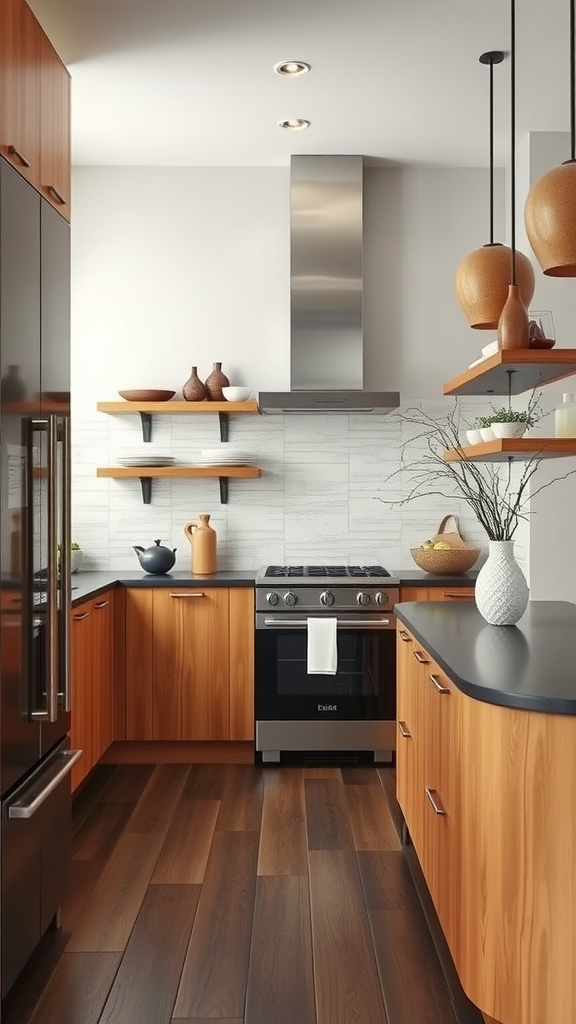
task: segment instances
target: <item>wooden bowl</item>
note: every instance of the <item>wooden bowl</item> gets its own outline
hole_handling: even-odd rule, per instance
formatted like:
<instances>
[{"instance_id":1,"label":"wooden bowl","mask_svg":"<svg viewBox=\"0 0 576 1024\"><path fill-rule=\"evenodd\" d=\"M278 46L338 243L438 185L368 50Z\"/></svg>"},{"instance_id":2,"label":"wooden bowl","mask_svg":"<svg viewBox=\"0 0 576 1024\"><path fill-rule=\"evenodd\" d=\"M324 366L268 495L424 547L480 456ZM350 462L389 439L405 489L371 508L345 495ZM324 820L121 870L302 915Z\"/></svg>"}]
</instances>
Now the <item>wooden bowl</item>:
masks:
<instances>
[{"instance_id":1,"label":"wooden bowl","mask_svg":"<svg viewBox=\"0 0 576 1024\"><path fill-rule=\"evenodd\" d=\"M173 398L176 392L167 390L141 389L143 390L126 390L118 392L121 397L128 401L139 402L163 402L168 401Z\"/></svg>"},{"instance_id":2,"label":"wooden bowl","mask_svg":"<svg viewBox=\"0 0 576 1024\"><path fill-rule=\"evenodd\" d=\"M416 548L411 550L412 557L418 566L425 571L433 574L446 575L456 575L468 571L477 560L481 550L470 548L430 549Z\"/></svg>"}]
</instances>

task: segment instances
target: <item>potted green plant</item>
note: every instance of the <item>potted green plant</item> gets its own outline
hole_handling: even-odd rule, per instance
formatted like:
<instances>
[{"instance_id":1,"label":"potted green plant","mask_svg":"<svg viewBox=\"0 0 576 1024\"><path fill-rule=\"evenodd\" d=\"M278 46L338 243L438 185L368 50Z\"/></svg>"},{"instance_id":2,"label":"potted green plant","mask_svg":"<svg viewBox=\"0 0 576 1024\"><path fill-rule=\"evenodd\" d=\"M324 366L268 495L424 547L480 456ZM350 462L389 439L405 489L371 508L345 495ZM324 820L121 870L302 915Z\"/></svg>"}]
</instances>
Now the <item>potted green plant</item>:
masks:
<instances>
[{"instance_id":1,"label":"potted green plant","mask_svg":"<svg viewBox=\"0 0 576 1024\"><path fill-rule=\"evenodd\" d=\"M536 418L527 410L515 410L509 407L496 410L491 423L491 428L494 434L498 438L507 438L522 437L528 428L532 426L536 423Z\"/></svg>"},{"instance_id":2,"label":"potted green plant","mask_svg":"<svg viewBox=\"0 0 576 1024\"><path fill-rule=\"evenodd\" d=\"M70 569L71 573L75 573L79 571L81 565L83 553L80 545L75 542L71 542L70 547ZM58 543L58 569L60 569L61 555L61 545Z\"/></svg>"},{"instance_id":3,"label":"potted green plant","mask_svg":"<svg viewBox=\"0 0 576 1024\"><path fill-rule=\"evenodd\" d=\"M480 433L482 441L486 442L495 440L496 436L492 428L492 424L494 420L494 416L492 415L486 416L478 417L476 424L476 429L478 429Z\"/></svg>"}]
</instances>

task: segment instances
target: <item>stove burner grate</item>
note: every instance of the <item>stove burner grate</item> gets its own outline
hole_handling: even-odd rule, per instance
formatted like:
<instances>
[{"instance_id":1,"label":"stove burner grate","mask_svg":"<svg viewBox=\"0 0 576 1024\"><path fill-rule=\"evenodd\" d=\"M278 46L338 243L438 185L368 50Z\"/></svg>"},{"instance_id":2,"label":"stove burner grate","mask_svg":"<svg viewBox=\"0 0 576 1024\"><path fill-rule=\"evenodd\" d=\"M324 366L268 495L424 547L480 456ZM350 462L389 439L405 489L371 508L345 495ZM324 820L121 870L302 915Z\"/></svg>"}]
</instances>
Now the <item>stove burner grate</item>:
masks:
<instances>
[{"instance_id":1,"label":"stove burner grate","mask_svg":"<svg viewBox=\"0 0 576 1024\"><path fill-rule=\"evenodd\" d=\"M380 565L362 566L330 565L311 565L309 566L267 566L265 573L265 577L276 578L305 578L323 577L344 578L378 578L389 577L390 573Z\"/></svg>"}]
</instances>

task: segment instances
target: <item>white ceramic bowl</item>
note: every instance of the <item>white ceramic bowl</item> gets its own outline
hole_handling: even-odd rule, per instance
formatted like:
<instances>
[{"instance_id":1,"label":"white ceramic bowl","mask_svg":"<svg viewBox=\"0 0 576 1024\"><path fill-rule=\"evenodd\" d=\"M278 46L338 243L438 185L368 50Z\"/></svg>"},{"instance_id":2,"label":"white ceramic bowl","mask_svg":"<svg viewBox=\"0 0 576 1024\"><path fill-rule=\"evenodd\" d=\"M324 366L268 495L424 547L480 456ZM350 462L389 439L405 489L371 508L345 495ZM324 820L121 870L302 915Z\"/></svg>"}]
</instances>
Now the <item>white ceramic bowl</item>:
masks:
<instances>
[{"instance_id":1,"label":"white ceramic bowl","mask_svg":"<svg viewBox=\"0 0 576 1024\"><path fill-rule=\"evenodd\" d=\"M481 433L479 429L470 429L466 431L466 436L469 444L472 445L480 444L482 441L482 437Z\"/></svg>"},{"instance_id":2,"label":"white ceramic bowl","mask_svg":"<svg viewBox=\"0 0 576 1024\"><path fill-rule=\"evenodd\" d=\"M487 428L480 428L480 432L482 441L487 442L491 441L496 439L496 436L491 426Z\"/></svg>"},{"instance_id":3,"label":"white ceramic bowl","mask_svg":"<svg viewBox=\"0 0 576 1024\"><path fill-rule=\"evenodd\" d=\"M247 401L251 394L252 390L251 388L243 387L228 386L222 388L222 392L226 401L235 402L240 402Z\"/></svg>"},{"instance_id":4,"label":"white ceramic bowl","mask_svg":"<svg viewBox=\"0 0 576 1024\"><path fill-rule=\"evenodd\" d=\"M496 437L501 439L508 438L522 437L527 428L526 423L519 422L503 423L498 423L494 422L491 427Z\"/></svg>"}]
</instances>

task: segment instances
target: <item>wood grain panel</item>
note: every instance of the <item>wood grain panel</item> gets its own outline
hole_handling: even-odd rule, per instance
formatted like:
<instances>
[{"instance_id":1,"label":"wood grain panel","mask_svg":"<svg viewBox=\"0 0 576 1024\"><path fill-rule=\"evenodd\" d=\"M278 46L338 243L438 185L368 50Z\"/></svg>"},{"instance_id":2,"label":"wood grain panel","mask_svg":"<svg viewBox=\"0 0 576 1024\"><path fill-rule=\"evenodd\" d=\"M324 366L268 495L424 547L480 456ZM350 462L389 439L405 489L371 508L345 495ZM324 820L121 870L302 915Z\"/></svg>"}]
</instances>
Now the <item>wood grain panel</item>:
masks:
<instances>
[{"instance_id":1,"label":"wood grain panel","mask_svg":"<svg viewBox=\"0 0 576 1024\"><path fill-rule=\"evenodd\" d=\"M338 779L305 779L305 798L308 845L308 850L354 850L354 842L343 783Z\"/></svg>"},{"instance_id":2,"label":"wood grain panel","mask_svg":"<svg viewBox=\"0 0 576 1024\"><path fill-rule=\"evenodd\" d=\"M220 801L223 795L227 770L224 764L196 764L191 766L182 794L182 799L193 800L197 799L208 800L216 800Z\"/></svg>"},{"instance_id":3,"label":"wood grain panel","mask_svg":"<svg viewBox=\"0 0 576 1024\"><path fill-rule=\"evenodd\" d=\"M70 75L58 57L46 36L40 30L39 36L40 95L40 189L44 198L54 206L63 217L70 221L71 173L70 102Z\"/></svg>"},{"instance_id":4,"label":"wood grain panel","mask_svg":"<svg viewBox=\"0 0 576 1024\"><path fill-rule=\"evenodd\" d=\"M199 884L203 882L220 805L218 800L203 800L193 801L181 799L176 807L172 824L168 832L152 878L153 884Z\"/></svg>"},{"instance_id":5,"label":"wood grain panel","mask_svg":"<svg viewBox=\"0 0 576 1024\"><path fill-rule=\"evenodd\" d=\"M402 851L389 851L387 852L359 852L358 861L365 903L369 911L374 910L404 910L412 894L413 885L408 864Z\"/></svg>"},{"instance_id":6,"label":"wood grain panel","mask_svg":"<svg viewBox=\"0 0 576 1024\"><path fill-rule=\"evenodd\" d=\"M395 828L400 836L403 823L403 816L396 795L396 769L392 767L379 767L377 770L391 815Z\"/></svg>"},{"instance_id":7,"label":"wood grain panel","mask_svg":"<svg viewBox=\"0 0 576 1024\"><path fill-rule=\"evenodd\" d=\"M140 798L149 781L154 770L154 765L150 763L144 764L138 764L123 766L121 771L117 771L100 798L102 801L136 803Z\"/></svg>"},{"instance_id":8,"label":"wood grain panel","mask_svg":"<svg viewBox=\"0 0 576 1024\"><path fill-rule=\"evenodd\" d=\"M131 740L145 740L153 737L153 593L152 589L135 588L126 590L126 673L125 677L126 691L126 739Z\"/></svg>"},{"instance_id":9,"label":"wood grain panel","mask_svg":"<svg viewBox=\"0 0 576 1024\"><path fill-rule=\"evenodd\" d=\"M38 63L39 27L28 5L21 0L2 0L0 7L0 152L35 187L39 187L39 151L40 147L39 114L40 97ZM26 166L8 150L13 145L26 159L30 166Z\"/></svg>"},{"instance_id":10,"label":"wood grain panel","mask_svg":"<svg viewBox=\"0 0 576 1024\"><path fill-rule=\"evenodd\" d=\"M263 785L262 773L258 768L250 766L228 767L225 777L225 784L216 828L220 831L259 831L261 822Z\"/></svg>"},{"instance_id":11,"label":"wood grain panel","mask_svg":"<svg viewBox=\"0 0 576 1024\"><path fill-rule=\"evenodd\" d=\"M85 918L87 909L91 899L91 894L106 866L106 862L98 860L76 860L71 862L70 880L69 887L62 905L62 924L63 930L68 937L77 927L79 923Z\"/></svg>"},{"instance_id":12,"label":"wood grain panel","mask_svg":"<svg viewBox=\"0 0 576 1024\"><path fill-rule=\"evenodd\" d=\"M137 916L163 842L162 834L124 834L117 844L113 854L99 878L87 902L84 915L71 936L68 947L68 952L107 952L122 951L125 947Z\"/></svg>"},{"instance_id":13,"label":"wood grain panel","mask_svg":"<svg viewBox=\"0 0 576 1024\"><path fill-rule=\"evenodd\" d=\"M159 765L154 771L145 789L142 794L126 827L126 833L165 833L168 829L188 774L188 768L184 765Z\"/></svg>"},{"instance_id":14,"label":"wood grain panel","mask_svg":"<svg viewBox=\"0 0 576 1024\"><path fill-rule=\"evenodd\" d=\"M129 819L136 805L125 802L100 802L96 806L84 824L75 835L73 842L73 859L78 860L90 860L107 859L111 854L114 847Z\"/></svg>"},{"instance_id":15,"label":"wood grain panel","mask_svg":"<svg viewBox=\"0 0 576 1024\"><path fill-rule=\"evenodd\" d=\"M347 766L340 769L343 784L356 786L361 785L379 785L379 781L378 769L375 767L353 767Z\"/></svg>"},{"instance_id":16,"label":"wood grain panel","mask_svg":"<svg viewBox=\"0 0 576 1024\"><path fill-rule=\"evenodd\" d=\"M355 854L344 850L312 850L309 854L312 935L317 1024L348 1024L352 1021L388 1024L382 999L367 916L363 903L361 886Z\"/></svg>"},{"instance_id":17,"label":"wood grain panel","mask_svg":"<svg viewBox=\"0 0 576 1024\"><path fill-rule=\"evenodd\" d=\"M197 764L254 764L254 746L252 742L236 741L188 742L184 741L168 742L115 742L102 758L103 763L124 764L176 763Z\"/></svg>"},{"instance_id":18,"label":"wood grain panel","mask_svg":"<svg viewBox=\"0 0 576 1024\"><path fill-rule=\"evenodd\" d=\"M308 879L295 877L266 876L257 879L253 928L244 1020L244 1024L316 1024L312 960Z\"/></svg>"},{"instance_id":19,"label":"wood grain panel","mask_svg":"<svg viewBox=\"0 0 576 1024\"><path fill-rule=\"evenodd\" d=\"M386 800L377 776L378 784L374 786L360 785L347 785L345 791L356 850L400 850L400 841Z\"/></svg>"},{"instance_id":20,"label":"wood grain panel","mask_svg":"<svg viewBox=\"0 0 576 1024\"><path fill-rule=\"evenodd\" d=\"M402 586L400 589L400 602L409 601L425 601L429 600L429 588L421 586L416 586L412 587L408 586Z\"/></svg>"},{"instance_id":21,"label":"wood grain panel","mask_svg":"<svg viewBox=\"0 0 576 1024\"><path fill-rule=\"evenodd\" d=\"M71 696L71 742L74 748L83 750L83 756L72 769L71 778L72 793L76 790L95 764L97 739L94 708L95 673L94 668L97 657L92 619L92 601L86 601L74 608L71 615L70 628L70 674Z\"/></svg>"},{"instance_id":22,"label":"wood grain panel","mask_svg":"<svg viewBox=\"0 0 576 1024\"><path fill-rule=\"evenodd\" d=\"M189 885L151 885L147 892L100 1020L98 1024L169 1024L182 967L198 901L200 887Z\"/></svg>"},{"instance_id":23,"label":"wood grain panel","mask_svg":"<svg viewBox=\"0 0 576 1024\"><path fill-rule=\"evenodd\" d=\"M254 588L229 588L229 691L230 711L229 734L231 740L254 740Z\"/></svg>"},{"instance_id":24,"label":"wood grain panel","mask_svg":"<svg viewBox=\"0 0 576 1024\"><path fill-rule=\"evenodd\" d=\"M126 740L126 587L116 587L114 591L114 614L113 635L114 649L113 653L114 663L113 675L114 693L114 740Z\"/></svg>"},{"instance_id":25,"label":"wood grain panel","mask_svg":"<svg viewBox=\"0 0 576 1024\"><path fill-rule=\"evenodd\" d=\"M99 1024L100 1016L120 962L121 953L65 953L61 958L32 1015L26 1024Z\"/></svg>"},{"instance_id":26,"label":"wood grain panel","mask_svg":"<svg viewBox=\"0 0 576 1024\"><path fill-rule=\"evenodd\" d=\"M304 799L304 786L301 772L296 769L284 769L280 770L264 771L264 788L258 868L258 875L282 875L307 876L308 870L306 825Z\"/></svg>"},{"instance_id":27,"label":"wood grain panel","mask_svg":"<svg viewBox=\"0 0 576 1024\"><path fill-rule=\"evenodd\" d=\"M341 771L339 768L329 766L319 765L317 766L307 766L302 769L304 779L323 779L342 780Z\"/></svg>"},{"instance_id":28,"label":"wood grain panel","mask_svg":"<svg viewBox=\"0 0 576 1024\"><path fill-rule=\"evenodd\" d=\"M254 901L258 848L258 832L215 833L211 851L173 1013L173 1017L243 1017L244 1011Z\"/></svg>"}]
</instances>

